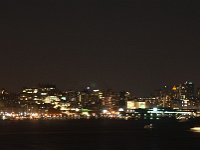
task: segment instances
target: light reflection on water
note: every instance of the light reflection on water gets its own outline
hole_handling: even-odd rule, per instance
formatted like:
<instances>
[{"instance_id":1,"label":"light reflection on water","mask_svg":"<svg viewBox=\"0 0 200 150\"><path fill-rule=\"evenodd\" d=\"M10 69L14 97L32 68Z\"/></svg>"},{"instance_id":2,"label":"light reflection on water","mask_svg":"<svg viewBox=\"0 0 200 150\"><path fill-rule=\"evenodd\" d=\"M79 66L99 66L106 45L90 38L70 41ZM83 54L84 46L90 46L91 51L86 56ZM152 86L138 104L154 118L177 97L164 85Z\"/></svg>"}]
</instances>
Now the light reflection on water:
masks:
<instances>
[{"instance_id":1,"label":"light reflection on water","mask_svg":"<svg viewBox=\"0 0 200 150\"><path fill-rule=\"evenodd\" d=\"M200 127L194 127L190 129L191 131L196 133L200 133Z\"/></svg>"}]
</instances>

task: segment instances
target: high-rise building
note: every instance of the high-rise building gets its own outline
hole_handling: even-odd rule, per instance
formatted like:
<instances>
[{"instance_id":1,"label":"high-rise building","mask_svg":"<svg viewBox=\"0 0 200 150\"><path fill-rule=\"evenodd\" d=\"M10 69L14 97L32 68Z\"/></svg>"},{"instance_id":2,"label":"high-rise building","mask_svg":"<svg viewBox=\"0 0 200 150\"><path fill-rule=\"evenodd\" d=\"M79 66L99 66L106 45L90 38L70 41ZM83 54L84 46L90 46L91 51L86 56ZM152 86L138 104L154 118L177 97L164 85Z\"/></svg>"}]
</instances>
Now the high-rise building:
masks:
<instances>
[{"instance_id":1,"label":"high-rise building","mask_svg":"<svg viewBox=\"0 0 200 150\"><path fill-rule=\"evenodd\" d=\"M109 90L103 92L104 94L103 98L104 97L101 101L103 103L101 104L103 109L106 109L110 111L115 111L119 109L119 93L113 91L109 89Z\"/></svg>"},{"instance_id":2,"label":"high-rise building","mask_svg":"<svg viewBox=\"0 0 200 150\"><path fill-rule=\"evenodd\" d=\"M194 100L194 96L195 98L194 93L194 84L191 82L186 81L185 83L180 85L179 88L179 98L183 100Z\"/></svg>"},{"instance_id":3,"label":"high-rise building","mask_svg":"<svg viewBox=\"0 0 200 150\"><path fill-rule=\"evenodd\" d=\"M122 91L119 93L119 107L121 108L125 108L126 107L126 103L131 97L131 96L130 92Z\"/></svg>"}]
</instances>

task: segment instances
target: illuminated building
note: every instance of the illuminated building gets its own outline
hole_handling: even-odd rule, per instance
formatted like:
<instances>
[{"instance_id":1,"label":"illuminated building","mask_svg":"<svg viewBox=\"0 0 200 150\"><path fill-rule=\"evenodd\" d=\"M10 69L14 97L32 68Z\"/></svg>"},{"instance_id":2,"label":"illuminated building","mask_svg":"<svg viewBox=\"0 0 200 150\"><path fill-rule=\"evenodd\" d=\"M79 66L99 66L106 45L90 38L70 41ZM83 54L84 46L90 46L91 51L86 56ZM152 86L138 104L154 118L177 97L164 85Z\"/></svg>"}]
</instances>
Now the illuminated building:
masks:
<instances>
[{"instance_id":1,"label":"illuminated building","mask_svg":"<svg viewBox=\"0 0 200 150\"><path fill-rule=\"evenodd\" d=\"M131 95L130 92L128 92L122 91L121 93L120 91L119 100L119 106L120 108L124 108L124 110L126 106L126 102L130 99L131 99Z\"/></svg>"},{"instance_id":2,"label":"illuminated building","mask_svg":"<svg viewBox=\"0 0 200 150\"><path fill-rule=\"evenodd\" d=\"M195 98L194 93L194 84L191 82L186 81L185 83L180 85L179 88L179 98L183 100L194 100L194 96Z\"/></svg>"},{"instance_id":3,"label":"illuminated building","mask_svg":"<svg viewBox=\"0 0 200 150\"><path fill-rule=\"evenodd\" d=\"M79 91L77 102L78 100L79 106L79 108L87 109L96 111L100 109L100 101L103 97L103 94L99 89L93 90L91 88L87 87L86 89L80 92Z\"/></svg>"},{"instance_id":4,"label":"illuminated building","mask_svg":"<svg viewBox=\"0 0 200 150\"><path fill-rule=\"evenodd\" d=\"M156 100L157 98L158 102L157 100L157 106L159 107L168 108L166 107L171 107L172 93L173 93L171 88L169 87L171 86L165 86L163 87L159 90L157 90L154 96ZM175 90L175 87L172 88Z\"/></svg>"},{"instance_id":5,"label":"illuminated building","mask_svg":"<svg viewBox=\"0 0 200 150\"><path fill-rule=\"evenodd\" d=\"M172 99L179 99L179 87L175 85L172 87L171 94Z\"/></svg>"},{"instance_id":6,"label":"illuminated building","mask_svg":"<svg viewBox=\"0 0 200 150\"><path fill-rule=\"evenodd\" d=\"M127 110L132 109L146 109L147 108L146 103L146 102L130 101L127 101Z\"/></svg>"},{"instance_id":7,"label":"illuminated building","mask_svg":"<svg viewBox=\"0 0 200 150\"><path fill-rule=\"evenodd\" d=\"M194 84L191 82L186 81L184 84L181 84L177 86L176 85L172 86L165 86L159 90L157 90L155 94L152 96L156 99L158 99L157 107L170 108L180 108L178 109L185 108L196 108L197 102L195 96Z\"/></svg>"},{"instance_id":8,"label":"illuminated building","mask_svg":"<svg viewBox=\"0 0 200 150\"><path fill-rule=\"evenodd\" d=\"M40 85L39 87L29 88L24 88L20 94L20 95L19 99L23 101L34 101L38 103L46 98L46 97L51 96L56 96L58 95L58 91L57 93L55 86L51 85Z\"/></svg>"},{"instance_id":9,"label":"illuminated building","mask_svg":"<svg viewBox=\"0 0 200 150\"><path fill-rule=\"evenodd\" d=\"M119 109L119 93L115 92L112 91L112 90L108 90L104 92L104 97L101 101L102 108L110 111L118 111Z\"/></svg>"}]
</instances>

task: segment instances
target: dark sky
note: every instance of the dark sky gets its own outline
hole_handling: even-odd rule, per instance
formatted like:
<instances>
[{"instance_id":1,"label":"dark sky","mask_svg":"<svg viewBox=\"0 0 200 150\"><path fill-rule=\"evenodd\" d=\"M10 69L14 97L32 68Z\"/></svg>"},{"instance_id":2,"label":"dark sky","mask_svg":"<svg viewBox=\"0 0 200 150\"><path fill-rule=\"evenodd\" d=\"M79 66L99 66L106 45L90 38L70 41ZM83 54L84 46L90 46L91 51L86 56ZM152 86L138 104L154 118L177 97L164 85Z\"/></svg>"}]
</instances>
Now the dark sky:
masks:
<instances>
[{"instance_id":1,"label":"dark sky","mask_svg":"<svg viewBox=\"0 0 200 150\"><path fill-rule=\"evenodd\" d=\"M77 88L82 88L87 85L96 85L96 88L112 88L116 90L128 90L132 91L137 95L147 95L162 85L180 83L189 80L194 82L197 86L200 85L200 8L196 1L188 0L177 1L175 0L83 0L6 0L0 3L0 15L1 19L0 28L0 64L1 70L0 78L0 87L4 87L12 90L16 90L24 86L32 86L41 83L55 83L60 89Z\"/></svg>"}]
</instances>

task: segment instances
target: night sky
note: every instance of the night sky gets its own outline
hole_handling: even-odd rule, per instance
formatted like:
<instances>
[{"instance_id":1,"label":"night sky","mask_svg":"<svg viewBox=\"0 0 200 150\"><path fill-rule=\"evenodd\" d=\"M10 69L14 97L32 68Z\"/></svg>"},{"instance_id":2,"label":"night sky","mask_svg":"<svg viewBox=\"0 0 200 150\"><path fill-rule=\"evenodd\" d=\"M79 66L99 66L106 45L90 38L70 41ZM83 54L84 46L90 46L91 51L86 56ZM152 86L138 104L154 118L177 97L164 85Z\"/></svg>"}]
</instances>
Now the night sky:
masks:
<instances>
[{"instance_id":1,"label":"night sky","mask_svg":"<svg viewBox=\"0 0 200 150\"><path fill-rule=\"evenodd\" d=\"M8 89L14 91L24 86L33 86L39 83L51 83L56 84L59 89L81 89L88 85L92 85L96 88L111 88L115 90L129 90L140 96L149 94L155 89L160 88L160 86L180 83L189 80L200 86L200 8L196 1L188 0L177 1L173 0L78 0L2 0L0 3L0 15L1 19L0 28L0 65L1 69L0 80L0 86Z\"/></svg>"}]
</instances>

